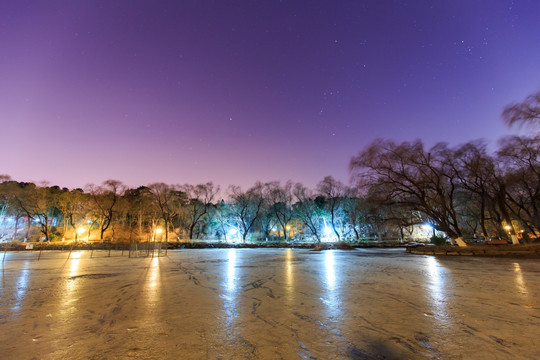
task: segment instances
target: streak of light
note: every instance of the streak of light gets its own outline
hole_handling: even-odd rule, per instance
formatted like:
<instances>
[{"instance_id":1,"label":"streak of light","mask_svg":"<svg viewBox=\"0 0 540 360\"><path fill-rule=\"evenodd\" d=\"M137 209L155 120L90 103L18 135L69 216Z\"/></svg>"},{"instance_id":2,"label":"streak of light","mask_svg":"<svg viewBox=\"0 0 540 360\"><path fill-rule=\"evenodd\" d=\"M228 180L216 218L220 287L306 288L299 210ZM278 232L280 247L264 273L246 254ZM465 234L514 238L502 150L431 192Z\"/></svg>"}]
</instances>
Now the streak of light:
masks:
<instances>
[{"instance_id":1,"label":"streak of light","mask_svg":"<svg viewBox=\"0 0 540 360\"><path fill-rule=\"evenodd\" d=\"M230 292L234 292L236 287L236 249L232 248L228 250L228 256L227 277L227 288Z\"/></svg>"},{"instance_id":2,"label":"streak of light","mask_svg":"<svg viewBox=\"0 0 540 360\"><path fill-rule=\"evenodd\" d=\"M432 256L428 256L426 259L427 271L427 276L426 280L427 286L427 298L429 301L432 314L425 313L428 315L433 315L436 319L440 321L439 326L445 328L449 325L450 319L448 311L448 297L446 287L446 276L445 278L446 268L440 264L436 258Z\"/></svg>"},{"instance_id":3,"label":"streak of light","mask_svg":"<svg viewBox=\"0 0 540 360\"><path fill-rule=\"evenodd\" d=\"M325 278L327 287L329 291L333 291L335 290L336 282L335 263L334 258L334 251L332 250L327 250L325 253L325 273L326 277Z\"/></svg>"},{"instance_id":4,"label":"streak of light","mask_svg":"<svg viewBox=\"0 0 540 360\"><path fill-rule=\"evenodd\" d=\"M292 301L294 296L294 272L292 260L293 260L293 251L291 248L287 248L289 249L286 249L286 279L287 293L287 297L289 301Z\"/></svg>"},{"instance_id":5,"label":"streak of light","mask_svg":"<svg viewBox=\"0 0 540 360\"><path fill-rule=\"evenodd\" d=\"M158 286L160 281L160 258L156 256L151 259L150 267L149 272L146 279L145 288L146 298L148 306L152 308L156 305L159 298L159 293L160 287Z\"/></svg>"},{"instance_id":6,"label":"streak of light","mask_svg":"<svg viewBox=\"0 0 540 360\"><path fill-rule=\"evenodd\" d=\"M324 257L324 282L326 289L326 293L319 299L325 304L329 318L339 321L342 314L341 307L342 300L338 288L337 284L339 280L339 274L336 273L335 252L334 250L326 250Z\"/></svg>"},{"instance_id":7,"label":"streak of light","mask_svg":"<svg viewBox=\"0 0 540 360\"><path fill-rule=\"evenodd\" d=\"M524 280L522 271L520 265L517 263L513 263L513 268L515 275L515 280L516 286L519 292L524 295L528 295L528 290L526 284Z\"/></svg>"},{"instance_id":8,"label":"streak of light","mask_svg":"<svg viewBox=\"0 0 540 360\"><path fill-rule=\"evenodd\" d=\"M16 287L16 297L15 295L16 300L15 304L11 310L17 310L21 308L22 304L27 292L28 288L28 279L29 271L28 267L30 261L26 260L23 267L17 280Z\"/></svg>"}]
</instances>

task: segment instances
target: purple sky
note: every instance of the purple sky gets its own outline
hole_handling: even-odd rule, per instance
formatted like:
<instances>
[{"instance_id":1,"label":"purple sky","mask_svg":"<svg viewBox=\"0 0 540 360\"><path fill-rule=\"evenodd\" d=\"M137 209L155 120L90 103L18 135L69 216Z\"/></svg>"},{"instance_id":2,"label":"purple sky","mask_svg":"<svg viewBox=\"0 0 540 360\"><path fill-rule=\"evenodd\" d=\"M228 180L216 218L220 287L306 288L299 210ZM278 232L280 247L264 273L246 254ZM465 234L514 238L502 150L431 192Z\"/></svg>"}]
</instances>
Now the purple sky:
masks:
<instances>
[{"instance_id":1,"label":"purple sky","mask_svg":"<svg viewBox=\"0 0 540 360\"><path fill-rule=\"evenodd\" d=\"M382 137L401 141L422 138L429 146L441 140L456 144L483 137L492 143L510 132L499 119L502 108L510 102L517 101L540 88L540 1L458 1L187 1L65 1L0 1L0 117L1 141L0 171L19 181L42 181L69 187L78 187L112 178L134 186L160 181L173 184L213 181L223 188L232 183L246 188L257 181L294 179L312 187L327 174L348 182L348 161L375 138Z\"/></svg>"}]
</instances>

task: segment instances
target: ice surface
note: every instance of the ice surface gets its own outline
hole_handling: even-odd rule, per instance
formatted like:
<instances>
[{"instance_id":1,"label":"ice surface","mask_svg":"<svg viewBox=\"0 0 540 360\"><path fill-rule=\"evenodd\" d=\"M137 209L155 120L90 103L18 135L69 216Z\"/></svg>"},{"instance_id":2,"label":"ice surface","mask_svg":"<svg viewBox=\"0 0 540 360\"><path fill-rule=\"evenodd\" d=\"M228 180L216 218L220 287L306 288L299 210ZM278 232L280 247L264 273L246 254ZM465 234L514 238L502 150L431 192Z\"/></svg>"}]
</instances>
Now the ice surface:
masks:
<instances>
[{"instance_id":1,"label":"ice surface","mask_svg":"<svg viewBox=\"0 0 540 360\"><path fill-rule=\"evenodd\" d=\"M37 252L7 253L3 266L0 293L0 359L345 359L420 359L424 358L471 359L499 359L540 358L537 340L540 333L540 261L460 257L439 258L406 254L401 250L314 251L290 249L204 249L168 251L168 257L130 258L118 252L107 253L73 252L68 260L68 252L45 252L37 262Z\"/></svg>"}]
</instances>

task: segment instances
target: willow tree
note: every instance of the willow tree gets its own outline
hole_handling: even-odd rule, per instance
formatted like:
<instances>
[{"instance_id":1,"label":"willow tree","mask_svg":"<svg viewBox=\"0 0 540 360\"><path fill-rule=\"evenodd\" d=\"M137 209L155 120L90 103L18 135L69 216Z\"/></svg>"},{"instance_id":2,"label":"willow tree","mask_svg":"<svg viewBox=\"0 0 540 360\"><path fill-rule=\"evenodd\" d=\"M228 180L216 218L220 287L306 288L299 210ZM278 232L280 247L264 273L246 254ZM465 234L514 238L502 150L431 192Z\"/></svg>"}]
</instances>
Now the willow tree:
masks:
<instances>
[{"instance_id":1,"label":"willow tree","mask_svg":"<svg viewBox=\"0 0 540 360\"><path fill-rule=\"evenodd\" d=\"M350 161L350 170L360 186L375 187L387 192L386 196L387 200L420 212L430 219L437 229L443 231L450 237L452 244L456 243L461 246L467 246L463 240L463 233L459 219L461 202L459 181L446 161L448 149L446 144L440 143L426 152L423 144L420 140L398 144L389 140L377 139Z\"/></svg>"}]
</instances>

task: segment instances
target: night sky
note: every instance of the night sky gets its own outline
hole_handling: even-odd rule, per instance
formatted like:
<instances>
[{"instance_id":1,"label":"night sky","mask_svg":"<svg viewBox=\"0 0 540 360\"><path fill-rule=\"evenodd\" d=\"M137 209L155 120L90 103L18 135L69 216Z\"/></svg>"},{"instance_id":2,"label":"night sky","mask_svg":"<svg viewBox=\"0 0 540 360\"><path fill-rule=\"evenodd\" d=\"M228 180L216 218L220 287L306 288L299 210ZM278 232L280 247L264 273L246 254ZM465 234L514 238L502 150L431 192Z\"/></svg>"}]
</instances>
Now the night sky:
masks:
<instances>
[{"instance_id":1,"label":"night sky","mask_svg":"<svg viewBox=\"0 0 540 360\"><path fill-rule=\"evenodd\" d=\"M378 136L399 141L421 138L429 145L443 140L455 145L483 137L493 145L502 136L519 131L505 127L499 115L504 106L540 89L540 1L467 1L197 1L4 1L0 2L0 171L19 181L44 181L71 188L115 178L133 187L158 182L177 184L212 181L224 188L233 183L246 188L258 180L264 181L293 179L312 187L328 174L348 183L348 161Z\"/></svg>"}]
</instances>

